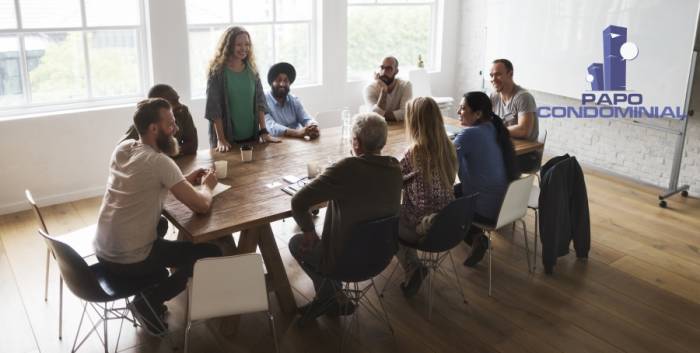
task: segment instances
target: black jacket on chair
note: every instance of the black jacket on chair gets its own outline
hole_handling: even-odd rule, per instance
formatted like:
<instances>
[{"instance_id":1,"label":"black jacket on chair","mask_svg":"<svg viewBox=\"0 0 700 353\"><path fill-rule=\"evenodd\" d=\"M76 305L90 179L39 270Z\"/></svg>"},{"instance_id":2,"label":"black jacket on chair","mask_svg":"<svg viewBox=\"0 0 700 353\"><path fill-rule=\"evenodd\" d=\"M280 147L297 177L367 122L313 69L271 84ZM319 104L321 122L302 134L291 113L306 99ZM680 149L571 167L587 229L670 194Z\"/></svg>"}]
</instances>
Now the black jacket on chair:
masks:
<instances>
[{"instance_id":1,"label":"black jacket on chair","mask_svg":"<svg viewBox=\"0 0 700 353\"><path fill-rule=\"evenodd\" d=\"M572 241L578 258L587 258L590 247L590 225L588 201L585 182L582 170L575 157L571 157L567 154L550 159L541 169L541 176L539 202L539 223L542 248L542 259L546 274L551 274L556 261L557 257L568 254L570 241Z\"/></svg>"}]
</instances>

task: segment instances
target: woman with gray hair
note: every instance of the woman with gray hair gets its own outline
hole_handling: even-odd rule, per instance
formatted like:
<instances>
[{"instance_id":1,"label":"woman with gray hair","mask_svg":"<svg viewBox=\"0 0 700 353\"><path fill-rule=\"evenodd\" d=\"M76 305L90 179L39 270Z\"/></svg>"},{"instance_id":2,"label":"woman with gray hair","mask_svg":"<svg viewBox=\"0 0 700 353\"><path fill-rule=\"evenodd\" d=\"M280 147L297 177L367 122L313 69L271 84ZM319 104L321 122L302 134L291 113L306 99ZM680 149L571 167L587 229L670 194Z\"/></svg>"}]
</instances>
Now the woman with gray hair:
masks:
<instances>
[{"instance_id":1,"label":"woman with gray hair","mask_svg":"<svg viewBox=\"0 0 700 353\"><path fill-rule=\"evenodd\" d=\"M390 156L382 156L381 151L387 140L387 125L384 118L375 113L356 114L352 130L351 141L353 156L342 159L328 168L292 197L292 214L303 233L295 235L289 242L289 250L301 267L313 281L316 292L315 305L311 303L299 310L305 314L305 319L313 319L325 313L340 315L350 314L355 308L341 310L342 306L337 302L329 306L319 305L334 295L333 285L340 285L327 280L321 288L325 275L334 269L335 261L343 252L343 245L351 234L351 228L356 224L370 220L399 214L402 176L398 160ZM310 211L311 207L323 202L328 202L322 237L318 238Z\"/></svg>"}]
</instances>

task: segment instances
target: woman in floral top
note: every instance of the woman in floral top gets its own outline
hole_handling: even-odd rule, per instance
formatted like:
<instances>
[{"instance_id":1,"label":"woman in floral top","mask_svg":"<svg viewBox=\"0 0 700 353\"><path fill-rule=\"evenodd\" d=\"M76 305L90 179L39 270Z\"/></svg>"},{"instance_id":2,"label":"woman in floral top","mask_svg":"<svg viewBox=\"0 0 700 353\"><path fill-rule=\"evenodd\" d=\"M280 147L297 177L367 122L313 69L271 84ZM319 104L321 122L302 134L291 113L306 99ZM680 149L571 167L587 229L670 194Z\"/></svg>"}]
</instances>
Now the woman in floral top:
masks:
<instances>
[{"instance_id":1,"label":"woman in floral top","mask_svg":"<svg viewBox=\"0 0 700 353\"><path fill-rule=\"evenodd\" d=\"M406 130L411 144L400 163L404 179L402 204L399 227L399 235L403 240L414 243L420 242L430 226L433 216L454 199L453 187L458 167L456 152L446 133L442 116L438 106L434 100L428 97L417 97L406 104ZM404 295L408 297L416 294L423 279L427 274L427 269L420 265L415 249L400 246L397 257L406 274L407 281L401 284Z\"/></svg>"}]
</instances>

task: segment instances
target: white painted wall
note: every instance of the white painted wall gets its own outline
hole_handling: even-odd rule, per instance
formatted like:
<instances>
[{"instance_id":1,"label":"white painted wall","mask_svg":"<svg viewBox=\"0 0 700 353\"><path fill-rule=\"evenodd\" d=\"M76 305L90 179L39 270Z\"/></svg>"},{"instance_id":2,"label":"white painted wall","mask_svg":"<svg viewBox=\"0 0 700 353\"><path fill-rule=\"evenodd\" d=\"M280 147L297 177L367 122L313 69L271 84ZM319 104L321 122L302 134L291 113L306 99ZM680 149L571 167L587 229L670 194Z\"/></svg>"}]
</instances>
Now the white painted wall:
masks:
<instances>
[{"instance_id":1,"label":"white painted wall","mask_svg":"<svg viewBox=\"0 0 700 353\"><path fill-rule=\"evenodd\" d=\"M548 130L548 137L545 154L554 155L568 153L576 156L579 161L588 166L632 179L664 188L668 187L676 138L674 134L624 122L599 119L540 119L540 131ZM487 10L487 0L464 0L461 5L461 24L455 88L456 93L483 89L484 77L488 86L488 73L480 74L485 61ZM679 185L690 184L690 195L700 196L700 113L690 118L679 180ZM579 105L580 101L545 93L533 92L538 105ZM700 72L696 71L694 92L692 98L696 111L700 111ZM681 129L680 121L653 119L652 123L668 128ZM517 61L514 78L517 84ZM696 41L696 51L700 47Z\"/></svg>"},{"instance_id":2,"label":"white painted wall","mask_svg":"<svg viewBox=\"0 0 700 353\"><path fill-rule=\"evenodd\" d=\"M29 207L22 194L25 188L31 189L40 205L66 202L102 194L108 173L108 164L113 148L131 121L133 110L133 105L18 118L0 121L0 211L0 215ZM153 82L171 84L190 108L199 132L200 148L207 148L207 122L203 119L204 99L190 100L187 40L184 0L149 0L148 20ZM300 97L308 111L312 113L346 107L357 108L362 102L361 92L364 82L346 82L346 2L335 1L322 1L322 83L316 86L292 88L292 92ZM441 72L431 73L433 94L439 96L455 96L455 85L458 32L461 1L444 0Z\"/></svg>"}]
</instances>

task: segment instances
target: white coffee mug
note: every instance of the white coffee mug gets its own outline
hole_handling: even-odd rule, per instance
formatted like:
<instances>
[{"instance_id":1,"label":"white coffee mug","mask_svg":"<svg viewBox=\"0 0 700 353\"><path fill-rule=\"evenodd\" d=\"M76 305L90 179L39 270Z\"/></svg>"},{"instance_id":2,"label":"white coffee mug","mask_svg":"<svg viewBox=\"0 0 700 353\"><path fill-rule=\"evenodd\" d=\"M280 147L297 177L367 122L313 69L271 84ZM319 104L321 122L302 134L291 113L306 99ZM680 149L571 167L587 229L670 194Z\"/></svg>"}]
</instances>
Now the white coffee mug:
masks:
<instances>
[{"instance_id":1,"label":"white coffee mug","mask_svg":"<svg viewBox=\"0 0 700 353\"><path fill-rule=\"evenodd\" d=\"M222 161L215 161L215 167L216 175L217 179L223 179L227 177L228 162L224 160L220 160Z\"/></svg>"},{"instance_id":2,"label":"white coffee mug","mask_svg":"<svg viewBox=\"0 0 700 353\"><path fill-rule=\"evenodd\" d=\"M241 149L241 158L243 162L251 162L253 155L252 157L253 149L251 145L250 148L251 149L243 149L243 146Z\"/></svg>"}]
</instances>

